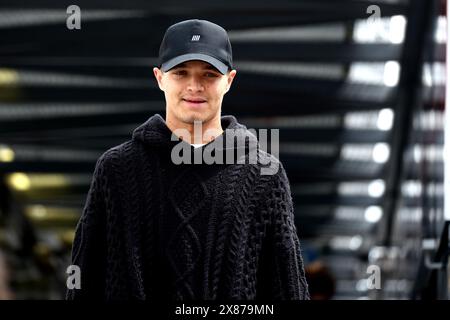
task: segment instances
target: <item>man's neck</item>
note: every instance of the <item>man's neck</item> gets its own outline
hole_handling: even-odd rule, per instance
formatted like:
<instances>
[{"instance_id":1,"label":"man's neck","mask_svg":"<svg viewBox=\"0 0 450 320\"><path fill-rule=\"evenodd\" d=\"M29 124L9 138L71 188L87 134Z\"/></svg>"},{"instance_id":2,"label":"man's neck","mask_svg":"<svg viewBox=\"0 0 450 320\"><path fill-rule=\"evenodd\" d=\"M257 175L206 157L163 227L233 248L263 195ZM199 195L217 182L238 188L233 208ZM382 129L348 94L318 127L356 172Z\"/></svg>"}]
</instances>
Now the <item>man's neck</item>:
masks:
<instances>
[{"instance_id":1,"label":"man's neck","mask_svg":"<svg viewBox=\"0 0 450 320\"><path fill-rule=\"evenodd\" d=\"M180 138L185 141L191 144L204 144L208 143L216 138L222 134L223 130L221 124L220 113L212 119L206 122L197 121L193 123L186 123L167 115L166 118L166 124L169 129L173 132L178 129L178 130L182 129L189 131L189 137L185 137L181 136Z\"/></svg>"}]
</instances>

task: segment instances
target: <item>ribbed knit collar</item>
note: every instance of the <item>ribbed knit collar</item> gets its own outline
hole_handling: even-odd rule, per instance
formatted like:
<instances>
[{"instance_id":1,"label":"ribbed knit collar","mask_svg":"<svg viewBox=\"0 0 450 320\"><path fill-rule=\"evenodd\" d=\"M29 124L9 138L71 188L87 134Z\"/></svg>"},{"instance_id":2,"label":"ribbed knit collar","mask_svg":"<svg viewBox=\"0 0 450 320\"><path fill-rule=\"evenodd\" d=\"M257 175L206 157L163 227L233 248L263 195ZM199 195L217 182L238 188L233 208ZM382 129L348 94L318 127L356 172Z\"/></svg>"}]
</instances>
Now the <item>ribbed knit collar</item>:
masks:
<instances>
[{"instance_id":1,"label":"ribbed knit collar","mask_svg":"<svg viewBox=\"0 0 450 320\"><path fill-rule=\"evenodd\" d=\"M133 131L133 140L139 141L149 146L162 147L172 147L178 143L188 143L184 141L171 141L172 131L167 126L165 121L160 114L155 114L148 119L148 120ZM246 138L250 143L250 149L257 145L257 140L256 136L247 130L246 126L240 124L234 116L230 115L221 116L221 124L224 132L214 140L201 147L202 148L212 143L216 144L215 148L219 150L225 150L227 146L226 142L227 132L233 132L237 138L232 148L235 149L245 148L245 142ZM191 145L192 148L195 148Z\"/></svg>"}]
</instances>

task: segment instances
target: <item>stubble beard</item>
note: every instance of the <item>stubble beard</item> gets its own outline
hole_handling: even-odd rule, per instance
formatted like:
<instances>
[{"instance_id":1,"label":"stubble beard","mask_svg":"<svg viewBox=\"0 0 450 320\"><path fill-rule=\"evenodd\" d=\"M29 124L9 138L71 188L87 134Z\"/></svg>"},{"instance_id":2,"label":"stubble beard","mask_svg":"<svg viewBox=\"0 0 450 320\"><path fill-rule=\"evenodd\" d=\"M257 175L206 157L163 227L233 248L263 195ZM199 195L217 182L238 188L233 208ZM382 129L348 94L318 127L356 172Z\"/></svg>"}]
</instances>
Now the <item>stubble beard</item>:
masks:
<instances>
[{"instance_id":1,"label":"stubble beard","mask_svg":"<svg viewBox=\"0 0 450 320\"><path fill-rule=\"evenodd\" d=\"M210 109L206 109L201 112L188 112L184 113L181 109L184 107L181 107L181 108L177 110L174 113L178 120L184 122L182 123L190 124L194 124L195 122L199 122L203 124L208 122L212 120L215 116L216 114L212 112L211 111Z\"/></svg>"}]
</instances>

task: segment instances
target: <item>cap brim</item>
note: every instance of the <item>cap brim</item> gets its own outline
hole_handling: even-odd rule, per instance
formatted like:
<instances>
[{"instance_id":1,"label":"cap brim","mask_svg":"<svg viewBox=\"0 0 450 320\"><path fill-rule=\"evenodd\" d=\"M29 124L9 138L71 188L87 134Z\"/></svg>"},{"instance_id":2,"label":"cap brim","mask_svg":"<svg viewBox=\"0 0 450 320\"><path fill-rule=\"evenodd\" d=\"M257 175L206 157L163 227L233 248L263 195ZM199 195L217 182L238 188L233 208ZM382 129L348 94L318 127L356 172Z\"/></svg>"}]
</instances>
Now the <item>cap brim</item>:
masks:
<instances>
[{"instance_id":1,"label":"cap brim","mask_svg":"<svg viewBox=\"0 0 450 320\"><path fill-rule=\"evenodd\" d=\"M210 64L216 68L221 74L226 74L228 70L228 66L219 60L211 56L203 54L195 53L185 54L174 58L166 62L161 65L161 70L165 72L171 69L177 65L187 61L198 60L206 62Z\"/></svg>"}]
</instances>

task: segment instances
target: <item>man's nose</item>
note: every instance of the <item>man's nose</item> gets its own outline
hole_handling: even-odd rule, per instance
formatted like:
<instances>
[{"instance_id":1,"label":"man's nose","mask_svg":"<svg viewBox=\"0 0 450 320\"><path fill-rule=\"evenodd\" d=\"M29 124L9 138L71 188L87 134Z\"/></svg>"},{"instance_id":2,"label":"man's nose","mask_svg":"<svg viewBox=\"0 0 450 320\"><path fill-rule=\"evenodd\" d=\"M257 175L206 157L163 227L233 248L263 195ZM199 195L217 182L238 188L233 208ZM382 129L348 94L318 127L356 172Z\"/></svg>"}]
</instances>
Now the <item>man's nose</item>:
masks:
<instances>
[{"instance_id":1,"label":"man's nose","mask_svg":"<svg viewBox=\"0 0 450 320\"><path fill-rule=\"evenodd\" d=\"M204 89L203 85L201 81L198 77L192 76L194 77L190 77L188 85L188 90L193 91L201 91Z\"/></svg>"}]
</instances>

